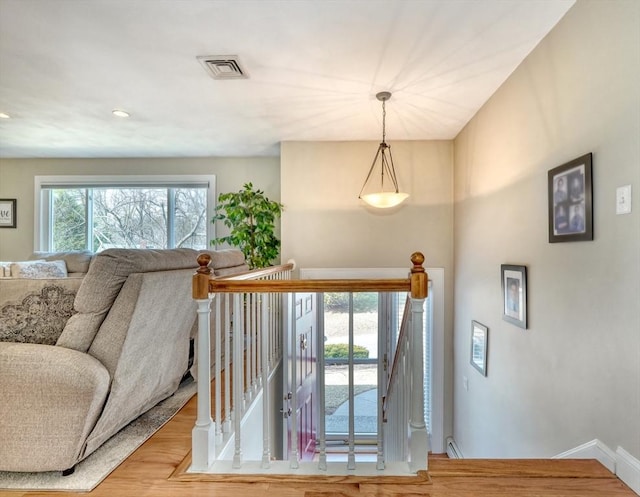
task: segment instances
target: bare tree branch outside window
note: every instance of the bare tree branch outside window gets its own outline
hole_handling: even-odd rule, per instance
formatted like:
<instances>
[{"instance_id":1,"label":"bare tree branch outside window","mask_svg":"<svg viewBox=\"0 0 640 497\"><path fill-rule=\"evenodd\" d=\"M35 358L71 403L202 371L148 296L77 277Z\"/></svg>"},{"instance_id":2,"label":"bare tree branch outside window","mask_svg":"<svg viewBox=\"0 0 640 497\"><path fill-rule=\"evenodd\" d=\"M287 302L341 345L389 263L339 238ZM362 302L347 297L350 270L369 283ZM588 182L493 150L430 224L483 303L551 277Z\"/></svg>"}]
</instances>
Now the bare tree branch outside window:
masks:
<instances>
[{"instance_id":1,"label":"bare tree branch outside window","mask_svg":"<svg viewBox=\"0 0 640 497\"><path fill-rule=\"evenodd\" d=\"M87 213L92 212L93 216L89 225L93 226L91 237L93 251L98 252L107 248L174 248L168 246L170 238L175 240L175 247L207 248L206 221L206 187L154 188L126 187L122 188L110 187L106 188L72 189L53 190L53 250L76 250L90 247L86 239ZM171 238L168 233L170 216L173 216L174 233ZM169 213L170 195L174 195L175 212Z\"/></svg>"}]
</instances>

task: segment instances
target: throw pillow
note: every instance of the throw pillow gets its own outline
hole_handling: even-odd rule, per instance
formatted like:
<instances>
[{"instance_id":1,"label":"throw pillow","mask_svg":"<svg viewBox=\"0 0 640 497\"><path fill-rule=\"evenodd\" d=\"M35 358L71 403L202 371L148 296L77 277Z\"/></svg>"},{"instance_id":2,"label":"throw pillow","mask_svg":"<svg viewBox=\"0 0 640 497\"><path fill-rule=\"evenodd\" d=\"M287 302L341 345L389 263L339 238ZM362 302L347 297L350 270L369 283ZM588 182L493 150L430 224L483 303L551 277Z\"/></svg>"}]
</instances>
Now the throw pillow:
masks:
<instances>
[{"instance_id":1,"label":"throw pillow","mask_svg":"<svg viewBox=\"0 0 640 497\"><path fill-rule=\"evenodd\" d=\"M5 279L0 282L0 342L12 342L35 343L50 345L54 345L59 337L69 317L73 315L73 304L77 289L80 285L79 281L74 279L62 279L57 282L33 279L29 280Z\"/></svg>"},{"instance_id":2,"label":"throw pillow","mask_svg":"<svg viewBox=\"0 0 640 497\"><path fill-rule=\"evenodd\" d=\"M94 254L90 251L85 250L81 251L55 252L34 252L27 260L63 261L66 263L67 271L69 273L86 273Z\"/></svg>"},{"instance_id":3,"label":"throw pillow","mask_svg":"<svg viewBox=\"0 0 640 497\"><path fill-rule=\"evenodd\" d=\"M67 269L64 261L41 261L37 260L35 261L15 262L11 264L11 276L15 278L28 278L37 279L60 278L67 278Z\"/></svg>"}]
</instances>

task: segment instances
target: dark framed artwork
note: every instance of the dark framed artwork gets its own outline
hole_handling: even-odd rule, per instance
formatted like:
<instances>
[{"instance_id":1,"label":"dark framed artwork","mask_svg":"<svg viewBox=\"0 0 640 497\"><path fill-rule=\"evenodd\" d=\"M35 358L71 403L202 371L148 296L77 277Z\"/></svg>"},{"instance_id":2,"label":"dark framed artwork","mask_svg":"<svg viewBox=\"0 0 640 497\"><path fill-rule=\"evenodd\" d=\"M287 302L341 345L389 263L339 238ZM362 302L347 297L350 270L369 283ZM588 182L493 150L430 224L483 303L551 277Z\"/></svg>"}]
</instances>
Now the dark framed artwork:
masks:
<instances>
[{"instance_id":1,"label":"dark framed artwork","mask_svg":"<svg viewBox=\"0 0 640 497\"><path fill-rule=\"evenodd\" d=\"M549 243L576 241L586 241L593 240L593 205L592 182L592 153L587 154L548 171L548 199Z\"/></svg>"},{"instance_id":2,"label":"dark framed artwork","mask_svg":"<svg viewBox=\"0 0 640 497\"><path fill-rule=\"evenodd\" d=\"M0 228L17 228L17 223L16 216L17 200L15 199L0 199Z\"/></svg>"},{"instance_id":3,"label":"dark framed artwork","mask_svg":"<svg viewBox=\"0 0 640 497\"><path fill-rule=\"evenodd\" d=\"M480 372L483 376L487 376L487 361L488 353L487 355L488 343L488 328L477 321L472 321L471 340L471 347L470 362L472 366Z\"/></svg>"},{"instance_id":4,"label":"dark framed artwork","mask_svg":"<svg viewBox=\"0 0 640 497\"><path fill-rule=\"evenodd\" d=\"M527 277L526 266L516 265L501 265L501 283L503 299L503 318L504 320L524 329L527 329Z\"/></svg>"}]
</instances>

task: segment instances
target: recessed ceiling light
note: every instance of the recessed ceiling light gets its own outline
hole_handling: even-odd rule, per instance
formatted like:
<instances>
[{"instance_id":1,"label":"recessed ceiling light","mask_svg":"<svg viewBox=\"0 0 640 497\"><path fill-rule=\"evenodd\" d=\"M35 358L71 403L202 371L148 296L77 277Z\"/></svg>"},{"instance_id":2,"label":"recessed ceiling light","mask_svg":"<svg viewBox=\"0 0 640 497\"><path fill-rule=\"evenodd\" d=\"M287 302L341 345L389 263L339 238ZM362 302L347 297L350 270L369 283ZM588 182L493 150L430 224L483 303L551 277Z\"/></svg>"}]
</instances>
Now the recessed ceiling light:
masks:
<instances>
[{"instance_id":1,"label":"recessed ceiling light","mask_svg":"<svg viewBox=\"0 0 640 497\"><path fill-rule=\"evenodd\" d=\"M3 112L0 112L0 119L9 119L12 117L8 114Z\"/></svg>"},{"instance_id":2,"label":"recessed ceiling light","mask_svg":"<svg viewBox=\"0 0 640 497\"><path fill-rule=\"evenodd\" d=\"M130 117L130 114L127 112L123 110L118 109L114 109L112 112L113 115L119 117L126 118Z\"/></svg>"}]
</instances>

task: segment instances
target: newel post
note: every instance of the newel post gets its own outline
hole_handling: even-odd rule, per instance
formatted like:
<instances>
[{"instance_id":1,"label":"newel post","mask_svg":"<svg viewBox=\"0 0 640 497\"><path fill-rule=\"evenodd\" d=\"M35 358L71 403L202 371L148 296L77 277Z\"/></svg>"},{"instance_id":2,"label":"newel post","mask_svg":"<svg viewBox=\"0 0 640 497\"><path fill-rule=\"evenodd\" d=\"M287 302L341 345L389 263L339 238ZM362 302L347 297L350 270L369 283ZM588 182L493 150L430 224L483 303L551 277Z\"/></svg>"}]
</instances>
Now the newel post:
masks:
<instances>
[{"instance_id":1,"label":"newel post","mask_svg":"<svg viewBox=\"0 0 640 497\"><path fill-rule=\"evenodd\" d=\"M411 287L411 332L410 337L411 365L410 410L409 429L410 437L409 441L410 463L410 469L414 472L427 469L428 449L428 435L425 423L424 400L424 352L425 348L424 339L424 305L428 292L428 276L423 266L425 258L421 252L416 252L411 255L411 260L413 264L410 275Z\"/></svg>"},{"instance_id":2,"label":"newel post","mask_svg":"<svg viewBox=\"0 0 640 497\"><path fill-rule=\"evenodd\" d=\"M411 255L411 261L413 265L410 275L411 285L411 297L414 299L426 299L428 292L428 276L423 266L425 259L424 255L420 252L416 252Z\"/></svg>"},{"instance_id":3,"label":"newel post","mask_svg":"<svg viewBox=\"0 0 640 497\"><path fill-rule=\"evenodd\" d=\"M211 415L211 391L210 352L210 312L209 281L212 271L209 267L211 256L207 254L200 254L197 259L199 267L193 276L192 283L192 296L197 304L198 323L197 348L197 417L192 433L192 464L191 469L197 471L206 471L215 460L215 427Z\"/></svg>"}]
</instances>

